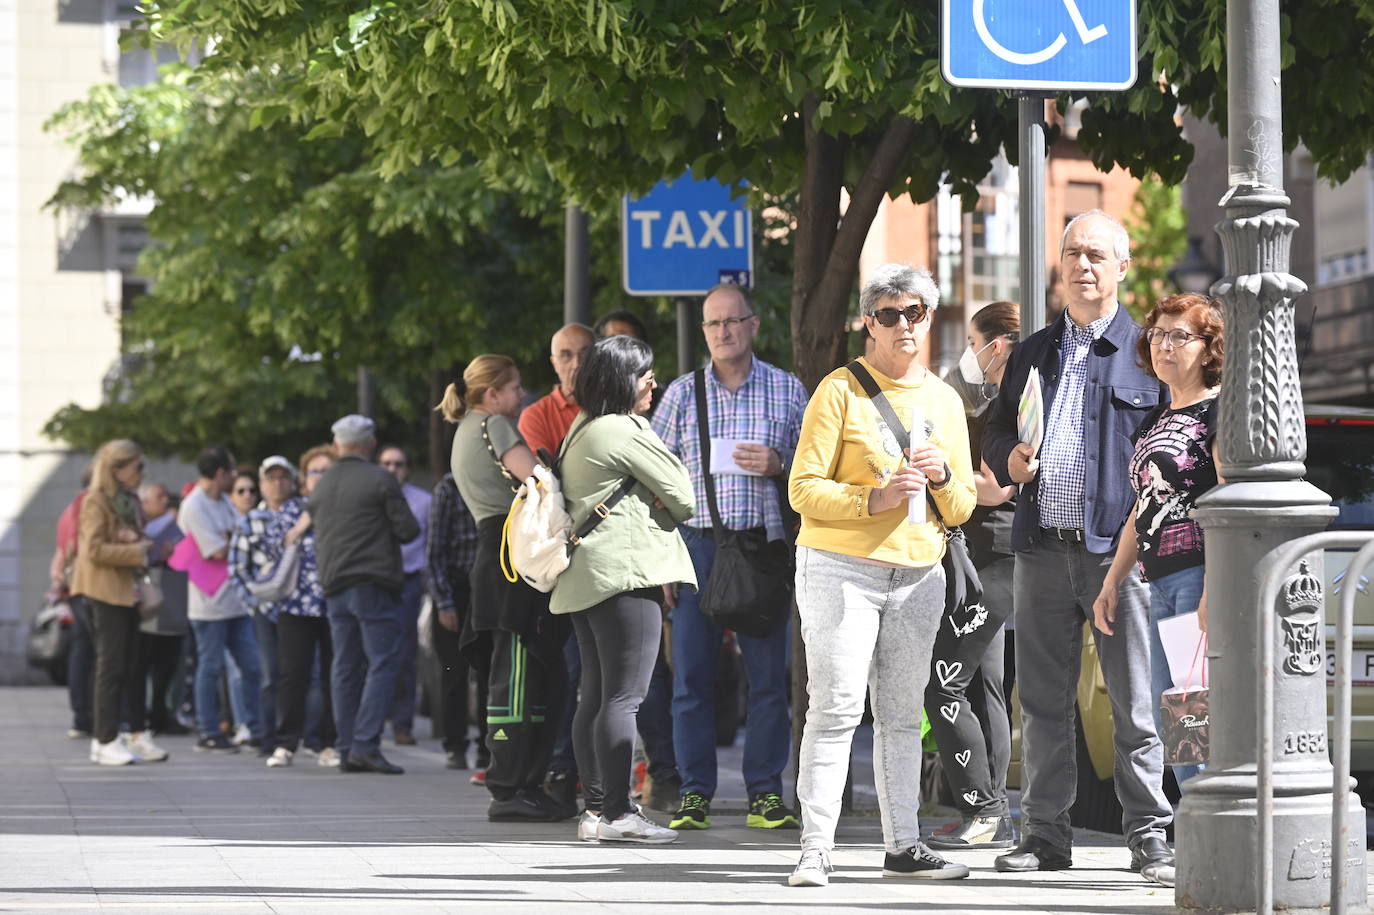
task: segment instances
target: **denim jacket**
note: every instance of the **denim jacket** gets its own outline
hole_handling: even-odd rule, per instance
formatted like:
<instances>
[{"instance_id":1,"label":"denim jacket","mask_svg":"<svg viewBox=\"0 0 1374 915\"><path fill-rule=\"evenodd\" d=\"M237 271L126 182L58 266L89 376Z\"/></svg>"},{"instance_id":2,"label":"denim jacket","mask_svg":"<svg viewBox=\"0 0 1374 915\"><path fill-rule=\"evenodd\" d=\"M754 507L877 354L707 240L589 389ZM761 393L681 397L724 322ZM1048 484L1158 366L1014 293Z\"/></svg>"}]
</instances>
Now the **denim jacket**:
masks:
<instances>
[{"instance_id":1,"label":"denim jacket","mask_svg":"<svg viewBox=\"0 0 1374 915\"><path fill-rule=\"evenodd\" d=\"M1137 361L1136 344L1142 329L1121 305L1105 334L1095 342L1088 357L1083 407L1084 451L1088 472L1084 480L1085 542L1089 552L1104 554L1113 551L1122 527L1135 501L1129 478L1129 465L1134 449L1132 437L1148 410L1168 400L1168 388L1147 374ZM1029 337L1012 351L998 398L991 405L982 443L983 457L1001 485L1012 485L1007 468L1008 456L1019 441L1016 410L1031 366L1038 368L1043 386L1044 413L1047 417L1058 387L1061 343L1068 317L1067 311L1056 322ZM1012 544L1015 551L1029 550L1040 537L1038 478L1023 486L1013 521Z\"/></svg>"}]
</instances>

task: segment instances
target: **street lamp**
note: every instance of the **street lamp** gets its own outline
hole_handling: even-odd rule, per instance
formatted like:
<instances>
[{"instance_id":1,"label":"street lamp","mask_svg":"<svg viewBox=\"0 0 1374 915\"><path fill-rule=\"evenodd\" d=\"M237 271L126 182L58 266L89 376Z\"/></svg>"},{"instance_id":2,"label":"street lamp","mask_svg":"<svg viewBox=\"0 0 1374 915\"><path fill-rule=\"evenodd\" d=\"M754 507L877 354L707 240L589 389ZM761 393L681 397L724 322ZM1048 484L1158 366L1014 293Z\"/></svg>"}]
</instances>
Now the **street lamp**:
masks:
<instances>
[{"instance_id":1,"label":"street lamp","mask_svg":"<svg viewBox=\"0 0 1374 915\"><path fill-rule=\"evenodd\" d=\"M1221 271L1207 257L1203 251L1201 238L1197 236L1189 236L1186 252L1167 271L1168 280L1181 293L1207 294L1215 282L1221 278Z\"/></svg>"}]
</instances>

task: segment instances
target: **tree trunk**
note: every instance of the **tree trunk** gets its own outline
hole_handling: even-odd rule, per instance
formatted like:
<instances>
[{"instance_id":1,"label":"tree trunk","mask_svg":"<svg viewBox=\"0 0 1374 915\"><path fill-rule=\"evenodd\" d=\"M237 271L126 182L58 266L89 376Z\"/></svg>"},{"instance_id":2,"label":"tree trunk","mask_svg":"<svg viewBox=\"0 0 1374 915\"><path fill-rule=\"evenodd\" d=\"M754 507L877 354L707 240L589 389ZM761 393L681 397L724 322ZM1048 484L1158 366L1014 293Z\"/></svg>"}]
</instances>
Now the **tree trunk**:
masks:
<instances>
[{"instance_id":1,"label":"tree trunk","mask_svg":"<svg viewBox=\"0 0 1374 915\"><path fill-rule=\"evenodd\" d=\"M828 135L814 128L817 100L809 94L803 101L806 161L798 209L792 299L792 330L795 372L810 391L823 377L843 362L848 350L844 324L864 242L883 197L896 180L902 162L915 134L916 123L907 117L894 117L853 191L843 219L839 216L840 196L847 144L844 139Z\"/></svg>"}]
</instances>

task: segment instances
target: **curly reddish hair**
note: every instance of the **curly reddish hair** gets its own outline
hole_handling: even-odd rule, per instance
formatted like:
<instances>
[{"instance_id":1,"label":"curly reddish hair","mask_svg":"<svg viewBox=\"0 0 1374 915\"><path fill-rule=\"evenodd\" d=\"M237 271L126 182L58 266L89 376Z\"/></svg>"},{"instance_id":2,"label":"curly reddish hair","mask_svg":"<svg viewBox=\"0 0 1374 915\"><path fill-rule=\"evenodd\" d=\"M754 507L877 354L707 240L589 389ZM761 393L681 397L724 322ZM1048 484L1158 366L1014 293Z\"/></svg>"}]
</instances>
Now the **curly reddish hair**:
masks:
<instances>
[{"instance_id":1,"label":"curly reddish hair","mask_svg":"<svg viewBox=\"0 0 1374 915\"><path fill-rule=\"evenodd\" d=\"M1185 318L1195 328L1195 332L1204 339L1207 351L1202 369L1202 380L1206 387L1212 388L1220 383L1224 360L1224 319L1220 303L1210 296L1193 293L1168 295L1158 302L1147 314L1142 323L1146 330L1155 327L1161 317L1167 315ZM1151 359L1151 346L1142 331L1137 343L1137 353L1140 364L1148 375L1156 378Z\"/></svg>"}]
</instances>

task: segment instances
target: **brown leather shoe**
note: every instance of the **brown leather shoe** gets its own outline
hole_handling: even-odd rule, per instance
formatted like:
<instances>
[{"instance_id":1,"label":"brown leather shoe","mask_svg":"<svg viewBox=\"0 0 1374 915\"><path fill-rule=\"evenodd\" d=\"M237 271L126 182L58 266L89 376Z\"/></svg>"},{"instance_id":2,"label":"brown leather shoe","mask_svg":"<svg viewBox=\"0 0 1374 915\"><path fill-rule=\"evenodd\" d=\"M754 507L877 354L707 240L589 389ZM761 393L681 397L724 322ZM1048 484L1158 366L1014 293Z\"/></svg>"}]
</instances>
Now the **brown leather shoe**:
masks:
<instances>
[{"instance_id":1,"label":"brown leather shoe","mask_svg":"<svg viewBox=\"0 0 1374 915\"><path fill-rule=\"evenodd\" d=\"M416 741L411 732L397 730L394 735L394 741L397 746L411 746L416 745Z\"/></svg>"}]
</instances>

